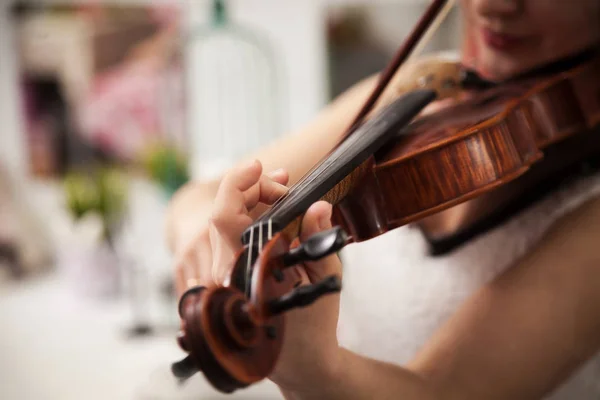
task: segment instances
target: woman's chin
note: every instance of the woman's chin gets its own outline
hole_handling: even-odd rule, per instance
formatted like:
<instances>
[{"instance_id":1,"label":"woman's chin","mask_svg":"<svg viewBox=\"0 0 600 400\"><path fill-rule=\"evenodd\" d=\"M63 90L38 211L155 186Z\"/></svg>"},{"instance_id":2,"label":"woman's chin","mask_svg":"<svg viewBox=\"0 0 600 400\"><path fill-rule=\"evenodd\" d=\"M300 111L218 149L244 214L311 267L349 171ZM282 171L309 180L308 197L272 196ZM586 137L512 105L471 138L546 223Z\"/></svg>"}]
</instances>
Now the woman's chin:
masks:
<instances>
[{"instance_id":1,"label":"woman's chin","mask_svg":"<svg viewBox=\"0 0 600 400\"><path fill-rule=\"evenodd\" d=\"M485 55L480 58L477 68L480 75L486 79L494 81L500 81L508 79L525 71L528 68L522 63L518 63L507 57L500 57L496 55Z\"/></svg>"}]
</instances>

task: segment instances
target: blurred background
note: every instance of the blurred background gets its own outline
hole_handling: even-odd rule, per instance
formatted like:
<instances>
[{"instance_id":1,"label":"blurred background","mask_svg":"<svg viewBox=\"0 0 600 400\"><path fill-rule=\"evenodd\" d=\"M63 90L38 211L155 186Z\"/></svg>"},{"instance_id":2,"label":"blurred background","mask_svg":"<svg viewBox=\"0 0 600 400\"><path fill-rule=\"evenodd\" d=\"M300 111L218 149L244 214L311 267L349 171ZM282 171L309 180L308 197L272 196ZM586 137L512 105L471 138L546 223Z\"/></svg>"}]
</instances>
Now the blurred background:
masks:
<instances>
[{"instance_id":1,"label":"blurred background","mask_svg":"<svg viewBox=\"0 0 600 400\"><path fill-rule=\"evenodd\" d=\"M189 179L207 179L218 175L239 157L309 122L324 105L355 82L382 69L429 3L423 0L274 0L104 1L2 0L0 6L0 281L0 399L145 399L222 398L198 375L181 387L170 377L169 364L183 356L174 339L179 324L172 282L172 261L164 239L164 211L171 195ZM460 24L459 15L451 14L426 50L456 50ZM277 388L267 382L236 394L233 398L279 399Z\"/></svg>"}]
</instances>

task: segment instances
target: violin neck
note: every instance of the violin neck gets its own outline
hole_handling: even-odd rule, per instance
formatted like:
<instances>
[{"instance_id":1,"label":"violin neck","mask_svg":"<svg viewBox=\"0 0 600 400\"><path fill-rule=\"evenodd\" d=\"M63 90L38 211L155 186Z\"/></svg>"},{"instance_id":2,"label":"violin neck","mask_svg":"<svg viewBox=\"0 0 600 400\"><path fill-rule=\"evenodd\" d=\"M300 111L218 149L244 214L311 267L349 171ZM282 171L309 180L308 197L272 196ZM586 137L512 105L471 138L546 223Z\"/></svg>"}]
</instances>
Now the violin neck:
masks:
<instances>
[{"instance_id":1,"label":"violin neck","mask_svg":"<svg viewBox=\"0 0 600 400\"><path fill-rule=\"evenodd\" d=\"M253 224L244 234L242 239L245 244L250 243L250 237L255 237L254 232L258 229L262 232L274 233L283 229L306 211L310 205L322 199L334 204L344 197L363 172L360 167L378 150L400 132L405 127L431 102L435 99L436 93L431 90L417 90L404 95L383 109L375 116L356 128L351 135L344 140L308 174L296 184L291 187L289 191Z\"/></svg>"}]
</instances>

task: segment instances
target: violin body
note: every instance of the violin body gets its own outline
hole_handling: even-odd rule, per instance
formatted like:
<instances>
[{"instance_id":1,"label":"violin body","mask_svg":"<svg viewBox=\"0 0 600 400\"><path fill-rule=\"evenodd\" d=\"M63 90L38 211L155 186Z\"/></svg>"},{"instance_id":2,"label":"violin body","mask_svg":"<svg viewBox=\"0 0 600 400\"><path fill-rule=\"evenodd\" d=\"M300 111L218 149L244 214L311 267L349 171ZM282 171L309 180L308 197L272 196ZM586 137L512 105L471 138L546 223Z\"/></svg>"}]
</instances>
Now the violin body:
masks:
<instances>
[{"instance_id":1,"label":"violin body","mask_svg":"<svg viewBox=\"0 0 600 400\"><path fill-rule=\"evenodd\" d=\"M543 159L545 148L577 134L584 134L600 122L600 62L596 59L586 65L542 82L529 82L506 86L474 94L467 100L417 119L372 158L370 170L347 196L337 204L335 219L351 236L354 241L368 240L389 230L417 221L494 190L520 177ZM600 149L600 138L593 137L587 144L586 149Z\"/></svg>"}]
</instances>

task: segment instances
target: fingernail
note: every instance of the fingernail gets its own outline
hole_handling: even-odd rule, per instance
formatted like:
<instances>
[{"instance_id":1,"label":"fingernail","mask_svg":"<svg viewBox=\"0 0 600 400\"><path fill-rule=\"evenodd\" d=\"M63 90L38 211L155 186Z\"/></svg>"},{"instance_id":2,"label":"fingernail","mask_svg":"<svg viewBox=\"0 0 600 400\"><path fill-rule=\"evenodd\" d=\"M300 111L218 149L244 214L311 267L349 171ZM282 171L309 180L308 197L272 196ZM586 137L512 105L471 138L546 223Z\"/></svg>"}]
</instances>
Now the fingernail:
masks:
<instances>
[{"instance_id":1,"label":"fingernail","mask_svg":"<svg viewBox=\"0 0 600 400\"><path fill-rule=\"evenodd\" d=\"M319 223L319 229L327 229L331 227L332 205L328 203L327 212L320 218Z\"/></svg>"},{"instance_id":2,"label":"fingernail","mask_svg":"<svg viewBox=\"0 0 600 400\"><path fill-rule=\"evenodd\" d=\"M259 160L255 159L252 160L248 162L244 165L244 169L250 169L256 166L259 162Z\"/></svg>"},{"instance_id":3,"label":"fingernail","mask_svg":"<svg viewBox=\"0 0 600 400\"><path fill-rule=\"evenodd\" d=\"M277 169L268 173L267 175L270 177L273 177L280 174L284 172L284 169L282 168L278 168L280 169Z\"/></svg>"},{"instance_id":4,"label":"fingernail","mask_svg":"<svg viewBox=\"0 0 600 400\"><path fill-rule=\"evenodd\" d=\"M287 186L274 181L273 180L273 184L275 184L281 191L286 192L289 190L289 187Z\"/></svg>"}]
</instances>

